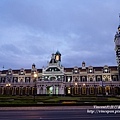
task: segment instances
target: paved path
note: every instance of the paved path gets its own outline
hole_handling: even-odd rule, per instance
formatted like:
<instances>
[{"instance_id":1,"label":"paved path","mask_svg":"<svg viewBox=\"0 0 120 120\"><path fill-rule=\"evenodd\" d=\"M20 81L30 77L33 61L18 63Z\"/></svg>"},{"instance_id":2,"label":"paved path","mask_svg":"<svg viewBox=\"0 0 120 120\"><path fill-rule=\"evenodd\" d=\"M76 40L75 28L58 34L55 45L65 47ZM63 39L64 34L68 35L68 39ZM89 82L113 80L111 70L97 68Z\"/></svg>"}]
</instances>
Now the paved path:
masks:
<instances>
[{"instance_id":1,"label":"paved path","mask_svg":"<svg viewBox=\"0 0 120 120\"><path fill-rule=\"evenodd\" d=\"M93 109L93 106L51 106L45 107L47 106L43 107L44 106L40 107L0 107L0 111L3 110L64 110L68 109L69 110L74 109L72 110L77 109Z\"/></svg>"}]
</instances>

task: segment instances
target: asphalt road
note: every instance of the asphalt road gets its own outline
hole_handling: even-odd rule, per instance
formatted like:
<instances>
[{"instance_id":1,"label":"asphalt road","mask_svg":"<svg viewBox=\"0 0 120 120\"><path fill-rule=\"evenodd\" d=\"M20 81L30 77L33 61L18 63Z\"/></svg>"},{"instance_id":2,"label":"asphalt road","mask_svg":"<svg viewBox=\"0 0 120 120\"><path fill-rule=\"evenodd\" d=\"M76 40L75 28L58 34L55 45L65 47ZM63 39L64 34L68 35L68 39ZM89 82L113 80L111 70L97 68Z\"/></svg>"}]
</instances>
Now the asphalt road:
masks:
<instances>
[{"instance_id":1,"label":"asphalt road","mask_svg":"<svg viewBox=\"0 0 120 120\"><path fill-rule=\"evenodd\" d=\"M105 113L100 113L100 111L97 111L97 113L94 109L93 111L95 112L91 112L92 109L88 107L88 108L81 109L75 108L73 110L71 105L71 109L49 109L51 108L43 109L44 110L40 109L26 110L21 109L23 110L18 109L14 110L15 109L9 110L3 110L5 109L1 110L0 111L0 120L69 120L67 119L72 120L81 120L79 119L84 120L107 120L105 119L114 120L120 120L120 113L108 113L104 111L106 110L103 111L101 111Z\"/></svg>"}]
</instances>

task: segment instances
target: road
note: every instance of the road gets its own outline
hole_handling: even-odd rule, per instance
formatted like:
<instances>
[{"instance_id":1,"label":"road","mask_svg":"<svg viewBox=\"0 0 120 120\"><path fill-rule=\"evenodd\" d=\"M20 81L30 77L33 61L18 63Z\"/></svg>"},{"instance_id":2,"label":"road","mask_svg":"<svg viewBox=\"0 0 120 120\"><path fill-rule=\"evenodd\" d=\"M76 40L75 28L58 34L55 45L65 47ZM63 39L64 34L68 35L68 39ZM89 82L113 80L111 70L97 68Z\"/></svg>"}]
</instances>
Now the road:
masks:
<instances>
[{"instance_id":1,"label":"road","mask_svg":"<svg viewBox=\"0 0 120 120\"><path fill-rule=\"evenodd\" d=\"M84 108L84 107L79 108L81 107L76 107L76 108L72 106L67 108L64 108L60 107L59 109L59 107L55 109L54 107L50 108L49 107L45 108L42 108L38 109L40 108L35 109L35 108L31 110L30 110L31 108L28 109L28 108L24 110L24 107L23 109L17 108L19 109L14 108L10 109L6 108L0 109L0 120L67 120L65 119L74 120L81 120L79 119L86 120L107 120L105 119L114 120L112 119L116 120L120 120L120 113L114 114L116 113L92 113L91 110L95 111L94 110L94 109L88 107Z\"/></svg>"}]
</instances>

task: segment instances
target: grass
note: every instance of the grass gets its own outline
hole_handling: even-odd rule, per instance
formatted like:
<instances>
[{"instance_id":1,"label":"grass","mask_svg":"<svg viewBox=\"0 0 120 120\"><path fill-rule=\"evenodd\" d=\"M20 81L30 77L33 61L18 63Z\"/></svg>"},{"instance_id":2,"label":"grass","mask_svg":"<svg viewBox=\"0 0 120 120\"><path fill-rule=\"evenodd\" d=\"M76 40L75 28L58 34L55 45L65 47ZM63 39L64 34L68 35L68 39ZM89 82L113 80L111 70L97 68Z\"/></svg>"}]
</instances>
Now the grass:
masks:
<instances>
[{"instance_id":1,"label":"grass","mask_svg":"<svg viewBox=\"0 0 120 120\"><path fill-rule=\"evenodd\" d=\"M120 101L120 99L119 98L115 98L111 97L112 98L108 98L108 101Z\"/></svg>"},{"instance_id":2,"label":"grass","mask_svg":"<svg viewBox=\"0 0 120 120\"><path fill-rule=\"evenodd\" d=\"M27 105L40 103L53 103L51 104L58 103L65 103L63 104L72 103L83 103L87 102L96 103L104 103L102 102L106 103L119 102L120 102L120 98L114 97L91 97L87 96L81 97L82 96L77 97L63 96L37 96L36 95L35 100L34 102L33 96L0 96L0 105L16 104L20 105L18 104L23 104Z\"/></svg>"}]
</instances>

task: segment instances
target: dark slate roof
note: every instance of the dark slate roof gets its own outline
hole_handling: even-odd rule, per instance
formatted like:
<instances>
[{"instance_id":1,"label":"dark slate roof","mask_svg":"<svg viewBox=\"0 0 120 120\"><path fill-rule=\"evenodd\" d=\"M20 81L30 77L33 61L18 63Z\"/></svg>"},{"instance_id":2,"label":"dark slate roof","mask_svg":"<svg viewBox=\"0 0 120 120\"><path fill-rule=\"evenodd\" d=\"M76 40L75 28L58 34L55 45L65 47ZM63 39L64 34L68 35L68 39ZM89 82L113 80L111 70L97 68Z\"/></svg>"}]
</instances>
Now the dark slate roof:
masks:
<instances>
[{"instance_id":1,"label":"dark slate roof","mask_svg":"<svg viewBox=\"0 0 120 120\"><path fill-rule=\"evenodd\" d=\"M15 74L18 74L20 70L13 70L11 71Z\"/></svg>"},{"instance_id":2,"label":"dark slate roof","mask_svg":"<svg viewBox=\"0 0 120 120\"><path fill-rule=\"evenodd\" d=\"M25 69L26 74L27 73L31 73L31 69Z\"/></svg>"},{"instance_id":3,"label":"dark slate roof","mask_svg":"<svg viewBox=\"0 0 120 120\"><path fill-rule=\"evenodd\" d=\"M94 67L92 68L96 71L102 71L103 67Z\"/></svg>"},{"instance_id":4,"label":"dark slate roof","mask_svg":"<svg viewBox=\"0 0 120 120\"><path fill-rule=\"evenodd\" d=\"M75 68L64 68L65 72L73 72L71 71Z\"/></svg>"},{"instance_id":5,"label":"dark slate roof","mask_svg":"<svg viewBox=\"0 0 120 120\"><path fill-rule=\"evenodd\" d=\"M42 69L37 69L38 73L42 73Z\"/></svg>"},{"instance_id":6,"label":"dark slate roof","mask_svg":"<svg viewBox=\"0 0 120 120\"><path fill-rule=\"evenodd\" d=\"M112 71L116 71L117 70L117 66L111 66L109 67Z\"/></svg>"},{"instance_id":7,"label":"dark slate roof","mask_svg":"<svg viewBox=\"0 0 120 120\"><path fill-rule=\"evenodd\" d=\"M8 70L5 70L1 71L1 74L5 74L9 71Z\"/></svg>"},{"instance_id":8,"label":"dark slate roof","mask_svg":"<svg viewBox=\"0 0 120 120\"><path fill-rule=\"evenodd\" d=\"M56 55L61 55L61 54L57 49Z\"/></svg>"},{"instance_id":9,"label":"dark slate roof","mask_svg":"<svg viewBox=\"0 0 120 120\"><path fill-rule=\"evenodd\" d=\"M80 72L86 72L88 70L86 69L80 69Z\"/></svg>"}]
</instances>

